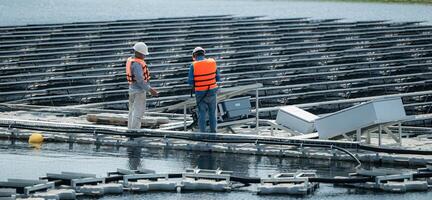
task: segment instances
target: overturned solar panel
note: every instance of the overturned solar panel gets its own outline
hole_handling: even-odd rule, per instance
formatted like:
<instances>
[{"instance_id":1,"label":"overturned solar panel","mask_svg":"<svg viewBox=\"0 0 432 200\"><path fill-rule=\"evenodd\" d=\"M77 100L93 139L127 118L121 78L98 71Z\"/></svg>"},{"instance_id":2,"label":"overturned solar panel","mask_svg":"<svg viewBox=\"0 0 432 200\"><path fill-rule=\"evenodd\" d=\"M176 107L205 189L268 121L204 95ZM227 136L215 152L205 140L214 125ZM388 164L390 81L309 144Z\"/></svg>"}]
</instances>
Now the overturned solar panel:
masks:
<instances>
[{"instance_id":1,"label":"overturned solar panel","mask_svg":"<svg viewBox=\"0 0 432 200\"><path fill-rule=\"evenodd\" d=\"M370 128L377 125L389 123L392 124L396 124L407 119L401 98L385 98L381 99L378 99L368 102L336 112L320 118L315 121L315 124L319 134L320 139L328 139L355 131Z\"/></svg>"}]
</instances>

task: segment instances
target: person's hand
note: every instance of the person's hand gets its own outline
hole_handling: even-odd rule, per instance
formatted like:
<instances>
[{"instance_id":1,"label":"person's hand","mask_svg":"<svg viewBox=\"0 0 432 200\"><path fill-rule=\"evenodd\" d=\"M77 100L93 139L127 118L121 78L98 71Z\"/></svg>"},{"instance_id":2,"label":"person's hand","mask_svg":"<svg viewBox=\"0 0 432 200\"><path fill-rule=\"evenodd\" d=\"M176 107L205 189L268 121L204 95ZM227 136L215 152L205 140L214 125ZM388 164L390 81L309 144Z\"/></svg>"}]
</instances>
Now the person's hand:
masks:
<instances>
[{"instance_id":1,"label":"person's hand","mask_svg":"<svg viewBox=\"0 0 432 200\"><path fill-rule=\"evenodd\" d=\"M151 95L156 97L160 95L159 94L155 89L151 88L150 91Z\"/></svg>"},{"instance_id":2,"label":"person's hand","mask_svg":"<svg viewBox=\"0 0 432 200\"><path fill-rule=\"evenodd\" d=\"M218 88L216 92L217 95L222 94L221 89L222 88Z\"/></svg>"}]
</instances>

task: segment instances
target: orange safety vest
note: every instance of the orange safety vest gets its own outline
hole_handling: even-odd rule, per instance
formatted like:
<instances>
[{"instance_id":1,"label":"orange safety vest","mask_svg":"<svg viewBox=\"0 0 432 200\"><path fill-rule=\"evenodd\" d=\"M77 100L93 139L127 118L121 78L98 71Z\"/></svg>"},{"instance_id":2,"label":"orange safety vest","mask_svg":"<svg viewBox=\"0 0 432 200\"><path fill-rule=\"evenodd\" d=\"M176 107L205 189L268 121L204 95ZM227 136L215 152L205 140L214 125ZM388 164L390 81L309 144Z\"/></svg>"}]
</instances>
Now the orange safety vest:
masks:
<instances>
[{"instance_id":1,"label":"orange safety vest","mask_svg":"<svg viewBox=\"0 0 432 200\"><path fill-rule=\"evenodd\" d=\"M213 89L218 87L216 81L216 73L217 69L216 62L215 60L210 58L211 59L206 59L199 61L194 61L193 63L194 75L194 85L195 91L205 91Z\"/></svg>"},{"instance_id":2,"label":"orange safety vest","mask_svg":"<svg viewBox=\"0 0 432 200\"><path fill-rule=\"evenodd\" d=\"M143 74L143 79L148 82L150 79L150 74L148 70L146 62L143 60L142 59L129 57L127 60L126 65L126 77L129 84L131 84L136 81L133 76L132 74L132 70L131 68L132 62L136 62L140 64L142 68Z\"/></svg>"}]
</instances>

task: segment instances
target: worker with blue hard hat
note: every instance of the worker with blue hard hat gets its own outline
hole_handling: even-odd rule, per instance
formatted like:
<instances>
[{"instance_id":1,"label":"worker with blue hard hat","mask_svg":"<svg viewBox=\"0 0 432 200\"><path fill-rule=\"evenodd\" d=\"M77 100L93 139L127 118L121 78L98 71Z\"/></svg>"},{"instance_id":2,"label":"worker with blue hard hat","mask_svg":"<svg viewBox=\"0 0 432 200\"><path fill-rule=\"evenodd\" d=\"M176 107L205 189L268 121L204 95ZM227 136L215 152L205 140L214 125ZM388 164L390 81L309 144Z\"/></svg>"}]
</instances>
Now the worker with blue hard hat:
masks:
<instances>
[{"instance_id":1,"label":"worker with blue hard hat","mask_svg":"<svg viewBox=\"0 0 432 200\"><path fill-rule=\"evenodd\" d=\"M193 62L190 66L188 80L189 85L193 86L198 110L198 124L200 132L206 132L206 117L208 116L210 128L210 132L216 133L217 122L216 115L216 101L218 86L217 82L221 81L220 80L220 75L215 60L211 58L205 58L206 51L201 47L197 47L193 50L192 55Z\"/></svg>"}]
</instances>

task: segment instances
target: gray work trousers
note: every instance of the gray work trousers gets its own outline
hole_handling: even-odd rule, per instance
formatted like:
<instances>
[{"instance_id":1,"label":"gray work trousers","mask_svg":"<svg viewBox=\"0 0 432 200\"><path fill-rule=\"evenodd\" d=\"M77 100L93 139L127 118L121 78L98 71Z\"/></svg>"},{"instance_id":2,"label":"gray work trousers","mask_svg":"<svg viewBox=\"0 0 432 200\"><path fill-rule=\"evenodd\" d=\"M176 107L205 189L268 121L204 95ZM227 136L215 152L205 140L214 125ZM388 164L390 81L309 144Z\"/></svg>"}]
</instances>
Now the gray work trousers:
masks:
<instances>
[{"instance_id":1,"label":"gray work trousers","mask_svg":"<svg viewBox=\"0 0 432 200\"><path fill-rule=\"evenodd\" d=\"M141 122L142 118L144 115L146 107L146 92L129 92L129 106L128 125L128 129L140 129L141 127Z\"/></svg>"}]
</instances>

